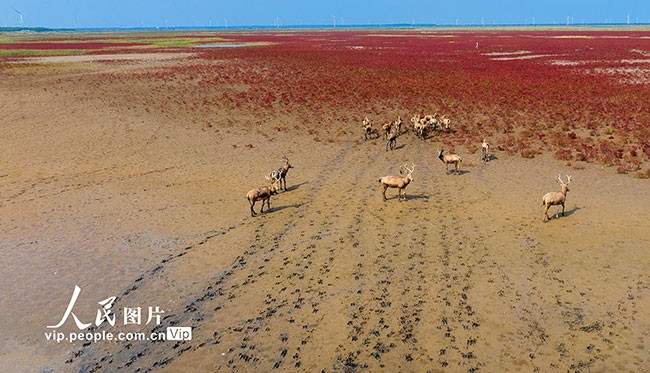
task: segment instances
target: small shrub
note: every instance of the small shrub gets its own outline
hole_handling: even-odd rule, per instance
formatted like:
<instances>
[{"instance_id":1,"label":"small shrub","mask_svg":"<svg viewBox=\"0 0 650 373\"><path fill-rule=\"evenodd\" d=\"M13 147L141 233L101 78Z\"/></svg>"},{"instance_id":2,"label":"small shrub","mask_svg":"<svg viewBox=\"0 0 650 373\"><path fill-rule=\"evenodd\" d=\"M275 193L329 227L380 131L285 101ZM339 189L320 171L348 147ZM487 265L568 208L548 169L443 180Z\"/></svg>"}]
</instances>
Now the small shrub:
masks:
<instances>
[{"instance_id":1,"label":"small shrub","mask_svg":"<svg viewBox=\"0 0 650 373\"><path fill-rule=\"evenodd\" d=\"M520 153L522 157L526 158L531 159L535 157L535 151L531 149L522 149Z\"/></svg>"},{"instance_id":2,"label":"small shrub","mask_svg":"<svg viewBox=\"0 0 650 373\"><path fill-rule=\"evenodd\" d=\"M573 158L571 149L559 149L561 150L557 150L554 154L554 157L559 160L570 160Z\"/></svg>"}]
</instances>

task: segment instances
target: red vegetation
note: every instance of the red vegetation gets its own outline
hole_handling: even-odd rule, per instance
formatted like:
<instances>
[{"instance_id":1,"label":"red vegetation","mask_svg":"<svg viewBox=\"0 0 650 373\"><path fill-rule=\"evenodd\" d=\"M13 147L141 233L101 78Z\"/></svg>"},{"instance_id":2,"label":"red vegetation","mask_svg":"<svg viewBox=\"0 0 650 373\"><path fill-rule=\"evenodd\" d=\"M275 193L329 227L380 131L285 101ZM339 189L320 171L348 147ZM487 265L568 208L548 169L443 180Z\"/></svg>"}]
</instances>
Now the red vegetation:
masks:
<instances>
[{"instance_id":1,"label":"red vegetation","mask_svg":"<svg viewBox=\"0 0 650 373\"><path fill-rule=\"evenodd\" d=\"M107 75L107 81L92 83L102 90L104 100L129 107L139 104L172 120L179 111L188 112L197 123L213 122L216 128L234 126L259 126L270 133L290 128L303 129L299 132L343 140L359 134L360 120L367 115L376 123L391 120L398 114L407 119L414 113L446 113L452 120L453 132L434 135L434 140L443 142L447 147L462 146L472 154L483 137L487 137L497 150L529 158L546 151L561 160L604 163L628 172L650 161L650 81L630 81L629 76L616 73L630 64L628 60L641 60L632 66L649 71L650 33L643 31L502 31L461 32L375 30L321 31L306 32L253 32L210 34L233 42L268 42L272 44L252 47L191 49L198 57L177 65L144 72ZM114 89L116 85L132 83L135 79L149 84L147 94L129 95ZM284 124L264 127L271 116Z\"/></svg>"},{"instance_id":2,"label":"red vegetation","mask_svg":"<svg viewBox=\"0 0 650 373\"><path fill-rule=\"evenodd\" d=\"M95 50L109 48L123 48L141 46L146 46L146 43L115 43L101 42L89 43L77 42L73 43L55 42L57 43L49 42L23 42L21 43L0 43L0 50Z\"/></svg>"}]
</instances>

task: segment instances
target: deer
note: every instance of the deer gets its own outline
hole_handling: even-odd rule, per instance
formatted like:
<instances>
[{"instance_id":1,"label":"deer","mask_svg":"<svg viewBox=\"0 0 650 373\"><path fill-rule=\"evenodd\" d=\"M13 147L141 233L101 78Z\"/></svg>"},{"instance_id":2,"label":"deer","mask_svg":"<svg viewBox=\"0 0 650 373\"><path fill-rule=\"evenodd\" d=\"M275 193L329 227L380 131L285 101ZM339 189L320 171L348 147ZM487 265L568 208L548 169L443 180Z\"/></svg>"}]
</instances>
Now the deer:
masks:
<instances>
[{"instance_id":1,"label":"deer","mask_svg":"<svg viewBox=\"0 0 650 373\"><path fill-rule=\"evenodd\" d=\"M434 130L436 130L436 126L438 123L439 114L437 112L432 115L428 115L424 116L423 120L425 121L426 126L430 127Z\"/></svg>"},{"instance_id":2,"label":"deer","mask_svg":"<svg viewBox=\"0 0 650 373\"><path fill-rule=\"evenodd\" d=\"M440 117L439 121L441 126L441 130L443 127L446 132L450 132L451 130L451 124L450 126L451 120L448 118L447 118L446 114L444 114Z\"/></svg>"},{"instance_id":3,"label":"deer","mask_svg":"<svg viewBox=\"0 0 650 373\"><path fill-rule=\"evenodd\" d=\"M289 162L288 158L284 155L283 154L281 161L283 161L284 165L277 169L277 173L279 174L280 180L280 190L286 191L287 190L286 185L286 176L288 172L289 169L293 168L293 167Z\"/></svg>"},{"instance_id":4,"label":"deer","mask_svg":"<svg viewBox=\"0 0 650 373\"><path fill-rule=\"evenodd\" d=\"M459 156L455 154L443 154L444 150L445 149L443 149L439 151L438 158L444 163L445 163L447 169L446 173L449 174L449 170L448 168L449 164L454 164L455 168L454 174L459 174L460 172L459 165L461 161L462 163L462 158Z\"/></svg>"},{"instance_id":5,"label":"deer","mask_svg":"<svg viewBox=\"0 0 650 373\"><path fill-rule=\"evenodd\" d=\"M400 116L397 116L396 122L395 120L393 123L393 127L396 128L396 131L398 135L401 133L402 121Z\"/></svg>"},{"instance_id":6,"label":"deer","mask_svg":"<svg viewBox=\"0 0 650 373\"><path fill-rule=\"evenodd\" d=\"M411 122L413 127L413 131L416 136L419 136L420 126L420 119L421 119L419 114L415 114L411 117L410 122Z\"/></svg>"},{"instance_id":7,"label":"deer","mask_svg":"<svg viewBox=\"0 0 650 373\"><path fill-rule=\"evenodd\" d=\"M428 125L424 119L420 119L414 123L414 131L416 135L416 137L418 137L424 140L426 136L426 132L425 131Z\"/></svg>"},{"instance_id":8,"label":"deer","mask_svg":"<svg viewBox=\"0 0 650 373\"><path fill-rule=\"evenodd\" d=\"M387 122L389 123L385 123L382 127L383 132L383 136L384 140L387 140L389 136L392 131L393 123L391 122Z\"/></svg>"},{"instance_id":9,"label":"deer","mask_svg":"<svg viewBox=\"0 0 650 373\"><path fill-rule=\"evenodd\" d=\"M413 179L412 175L415 167L414 163L410 169L409 169L405 163L400 169L400 174L403 174L405 170L407 173L407 177L399 176L392 176L392 175L381 177L379 180L383 187L382 196L383 194L383 200L387 201L386 195L385 195L387 188L398 188L398 201L401 201L402 194L405 201L407 197L403 191L410 183Z\"/></svg>"},{"instance_id":10,"label":"deer","mask_svg":"<svg viewBox=\"0 0 650 373\"><path fill-rule=\"evenodd\" d=\"M368 118L367 116L362 120L364 131L364 140L371 138L372 130L372 124Z\"/></svg>"},{"instance_id":11,"label":"deer","mask_svg":"<svg viewBox=\"0 0 650 373\"><path fill-rule=\"evenodd\" d=\"M484 138L481 147L481 151L482 161L487 162L488 162L490 157L489 152L489 145Z\"/></svg>"},{"instance_id":12,"label":"deer","mask_svg":"<svg viewBox=\"0 0 650 373\"><path fill-rule=\"evenodd\" d=\"M544 208L545 219L544 221L550 220L548 213L550 206L557 205L562 205L562 216L564 216L565 211L565 207L566 195L569 190L568 186L572 180L572 176L566 174L567 178L566 184L561 178L559 174L556 180L561 186L561 191L557 192L550 192L545 194L542 199L543 204Z\"/></svg>"},{"instance_id":13,"label":"deer","mask_svg":"<svg viewBox=\"0 0 650 373\"><path fill-rule=\"evenodd\" d=\"M267 212L270 208L270 197L276 194L279 188L279 184L281 179L279 174L275 172L275 176L269 175L266 176L267 180L271 181L270 185L250 190L247 194L247 198L250 204L251 217L257 216L254 210L254 206L257 200L262 200L262 206L259 213L263 213L264 204L266 200L267 208Z\"/></svg>"},{"instance_id":14,"label":"deer","mask_svg":"<svg viewBox=\"0 0 650 373\"><path fill-rule=\"evenodd\" d=\"M398 133L396 129L393 129L388 135L388 137L386 145L386 151L390 150L394 150L396 146L396 138L398 137Z\"/></svg>"}]
</instances>

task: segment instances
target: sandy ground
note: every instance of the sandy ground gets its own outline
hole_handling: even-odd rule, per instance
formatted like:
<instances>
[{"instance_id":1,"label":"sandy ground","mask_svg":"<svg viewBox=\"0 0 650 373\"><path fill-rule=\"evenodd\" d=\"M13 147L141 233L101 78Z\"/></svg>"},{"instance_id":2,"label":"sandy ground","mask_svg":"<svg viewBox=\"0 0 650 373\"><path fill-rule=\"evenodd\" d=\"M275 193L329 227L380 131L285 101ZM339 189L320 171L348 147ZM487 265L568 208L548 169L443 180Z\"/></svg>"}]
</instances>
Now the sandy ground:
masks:
<instances>
[{"instance_id":1,"label":"sandy ground","mask_svg":"<svg viewBox=\"0 0 650 373\"><path fill-rule=\"evenodd\" d=\"M361 141L361 134L340 142L314 142L312 138L288 132L269 139L234 130L215 133L123 109L99 108L72 99L75 85L64 91L46 90L29 75L20 75L0 86L0 321L0 370L23 371L272 371L440 371L459 372L580 371L650 371L650 213L649 184L594 164L576 171L547 156L525 159L495 153L496 159L484 165L476 154L464 154L463 175L445 175L445 167L433 154L440 144L433 140L423 142L410 135L399 136L397 150L386 153L382 141ZM61 317L76 284L83 290L73 311L86 323L94 320L98 301L116 295L117 326L101 326L92 331L151 331L173 326L193 326L191 342L51 342L44 335ZM271 199L272 210L252 219L245 196L247 190L264 184L263 174L278 166L283 152L294 167L287 177L289 190ZM574 175L565 216L542 222L541 195L560 189L553 179L558 173ZM414 182L406 189L407 201L397 202L395 189L383 203L378 177L396 173L404 162L415 162ZM158 306L165 311L160 327L122 325L120 309L133 306ZM59 331L77 331L71 318Z\"/></svg>"}]
</instances>

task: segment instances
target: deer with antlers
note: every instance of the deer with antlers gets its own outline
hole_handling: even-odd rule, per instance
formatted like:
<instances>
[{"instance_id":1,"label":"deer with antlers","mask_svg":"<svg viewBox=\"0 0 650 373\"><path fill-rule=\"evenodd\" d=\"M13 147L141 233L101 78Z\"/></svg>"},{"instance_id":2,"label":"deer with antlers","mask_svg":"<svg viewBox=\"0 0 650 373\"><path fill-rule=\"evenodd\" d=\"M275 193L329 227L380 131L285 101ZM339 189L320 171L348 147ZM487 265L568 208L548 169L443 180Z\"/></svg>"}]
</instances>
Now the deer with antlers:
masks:
<instances>
[{"instance_id":1,"label":"deer with antlers","mask_svg":"<svg viewBox=\"0 0 650 373\"><path fill-rule=\"evenodd\" d=\"M441 149L439 152L438 157L443 163L445 163L447 169L446 173L449 174L449 170L448 168L449 164L453 164L455 166L455 170L454 173L459 175L460 171L459 166L460 162L462 162L462 158L459 156L455 154L443 154L444 150L445 149Z\"/></svg>"},{"instance_id":2,"label":"deer with antlers","mask_svg":"<svg viewBox=\"0 0 650 373\"><path fill-rule=\"evenodd\" d=\"M387 188L398 188L398 201L401 201L401 196L405 201L406 199L405 193L403 191L410 183L413 179L412 175L415 167L414 163L410 169L409 169L405 163L400 169L400 174L407 173L407 177L399 176L392 176L392 175L381 177L379 180L383 187L382 196L383 194L383 200L387 201L386 195L385 195Z\"/></svg>"},{"instance_id":3,"label":"deer with antlers","mask_svg":"<svg viewBox=\"0 0 650 373\"><path fill-rule=\"evenodd\" d=\"M287 191L286 184L286 176L288 172L289 169L293 168L293 167L289 162L288 158L284 155L283 154L281 161L283 161L284 165L279 168L278 169L271 172L270 175L271 178L275 178L277 175L280 179L279 190Z\"/></svg>"},{"instance_id":4,"label":"deer with antlers","mask_svg":"<svg viewBox=\"0 0 650 373\"><path fill-rule=\"evenodd\" d=\"M569 190L568 186L570 183L572 178L569 174L565 183L561 178L559 174L556 180L561 186L561 191L557 192L551 192L547 193L543 196L542 200L544 207L545 221L550 220L548 213L550 206L557 205L562 205L562 216L564 216L565 211L565 207L566 195Z\"/></svg>"},{"instance_id":5,"label":"deer with antlers","mask_svg":"<svg viewBox=\"0 0 650 373\"><path fill-rule=\"evenodd\" d=\"M262 206L259 213L263 213L264 205L266 201L267 207L267 212L270 208L270 197L276 194L279 188L280 178L279 174L276 172L274 176L268 174L266 177L267 180L272 181L270 185L250 190L247 194L247 198L250 204L250 210L252 218L257 215L254 210L254 206L257 200L262 200Z\"/></svg>"}]
</instances>

